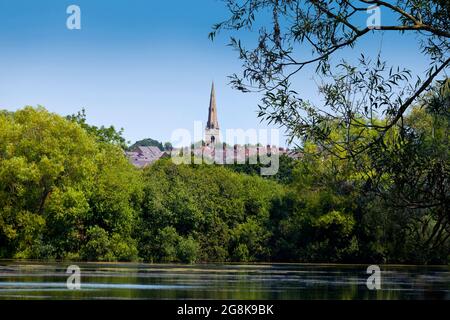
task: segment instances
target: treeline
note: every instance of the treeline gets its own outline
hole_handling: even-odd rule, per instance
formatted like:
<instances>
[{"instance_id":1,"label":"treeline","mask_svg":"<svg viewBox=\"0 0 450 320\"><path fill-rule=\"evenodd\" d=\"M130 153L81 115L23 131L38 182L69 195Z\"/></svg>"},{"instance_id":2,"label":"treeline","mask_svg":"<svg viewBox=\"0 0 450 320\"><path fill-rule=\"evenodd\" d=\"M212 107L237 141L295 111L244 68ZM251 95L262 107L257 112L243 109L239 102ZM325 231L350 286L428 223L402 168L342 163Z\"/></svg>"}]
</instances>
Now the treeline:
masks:
<instances>
[{"instance_id":1,"label":"treeline","mask_svg":"<svg viewBox=\"0 0 450 320\"><path fill-rule=\"evenodd\" d=\"M124 156L122 136L112 128L93 128L87 125L83 115L64 118L40 108L27 107L15 112L0 112L0 258L69 259L112 261L187 262L265 261L310 262L449 263L450 233L448 202L449 144L449 114L435 114L430 107L415 108L405 121L409 130L386 137L383 149L356 161L338 159L346 150L325 150L317 147L313 141L305 141L303 158L297 161L282 156L279 173L275 177L263 178L259 176L258 166L176 165L169 159L163 159L143 170L135 169Z\"/></svg>"}]
</instances>

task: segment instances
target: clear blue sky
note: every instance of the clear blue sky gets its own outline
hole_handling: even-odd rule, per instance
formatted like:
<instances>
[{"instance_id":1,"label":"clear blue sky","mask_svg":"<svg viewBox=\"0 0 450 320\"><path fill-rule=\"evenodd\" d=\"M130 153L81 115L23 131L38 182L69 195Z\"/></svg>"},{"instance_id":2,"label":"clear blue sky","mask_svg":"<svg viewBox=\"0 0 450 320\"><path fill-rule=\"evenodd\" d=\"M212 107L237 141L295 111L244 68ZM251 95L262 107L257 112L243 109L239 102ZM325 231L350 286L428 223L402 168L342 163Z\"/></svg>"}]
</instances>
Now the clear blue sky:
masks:
<instances>
[{"instance_id":1,"label":"clear blue sky","mask_svg":"<svg viewBox=\"0 0 450 320\"><path fill-rule=\"evenodd\" d=\"M28 105L43 105L49 110L64 115L73 114L85 107L90 123L98 125L112 125L125 128L126 139L132 141L149 137L167 142L175 128L192 129L194 120L206 121L211 81L215 80L219 120L221 128L267 128L256 117L258 96L254 94L243 94L230 88L227 76L240 70L240 63L236 53L226 46L229 38L223 33L213 43L207 37L212 25L226 17L226 9L220 0L178 0L166 1L132 0L32 0L0 0L0 108L12 110ZM386 35L383 39L383 51L393 64L399 63L421 73L427 67L421 55L416 52L416 43L412 37L395 37ZM66 8L71 4L80 5L82 13L82 30L71 30L66 29ZM317 90L310 73L302 76L296 83L312 100L317 99ZM376 52L381 44L378 36L361 43L361 47ZM360 53L355 50L346 53L347 57Z\"/></svg>"}]
</instances>

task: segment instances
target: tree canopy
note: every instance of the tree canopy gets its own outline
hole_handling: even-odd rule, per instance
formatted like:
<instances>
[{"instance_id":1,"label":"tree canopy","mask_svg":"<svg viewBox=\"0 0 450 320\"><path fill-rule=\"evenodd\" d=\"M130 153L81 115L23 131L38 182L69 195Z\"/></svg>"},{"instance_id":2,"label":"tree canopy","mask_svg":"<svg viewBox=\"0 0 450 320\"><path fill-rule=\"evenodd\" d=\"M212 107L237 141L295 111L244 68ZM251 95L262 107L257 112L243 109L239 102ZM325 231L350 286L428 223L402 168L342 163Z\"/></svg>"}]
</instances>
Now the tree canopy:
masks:
<instances>
[{"instance_id":1,"label":"tree canopy","mask_svg":"<svg viewBox=\"0 0 450 320\"><path fill-rule=\"evenodd\" d=\"M0 114L0 246L1 256L24 258L65 258L69 257L91 259L126 259L137 257L136 245L130 234L132 229L136 212L135 202L139 196L139 175L123 156L122 150L112 141L99 142L96 135L74 122L66 120L62 117L48 112L44 109L27 107L14 113ZM112 252L107 251L108 245L113 248Z\"/></svg>"},{"instance_id":2,"label":"tree canopy","mask_svg":"<svg viewBox=\"0 0 450 320\"><path fill-rule=\"evenodd\" d=\"M225 30L232 32L230 44L237 51L242 62L242 72L231 76L233 86L242 91L257 91L263 93L258 117L285 127L292 141L314 137L318 143L328 144L332 142L349 151L348 156L355 157L377 145L392 128L403 125L403 117L437 81L443 81L450 64L449 48L450 3L445 0L350 1L346 0L223 0L229 11L229 18L214 25L210 36L213 40L218 32ZM429 63L429 69L415 81L409 66L392 66L383 60L383 52L373 55L366 46L358 49L361 54L358 62L352 62L341 55L348 49L355 51L359 42L379 32L400 34L409 33L414 35L418 51L423 53L423 59ZM305 99L305 93L293 85L293 79L302 72L311 72L311 68L316 71L319 90L324 100L323 105L314 104ZM332 131L330 127L337 125L350 132L339 142L330 137ZM380 11L384 18L374 25L368 23L367 8ZM363 144L354 145L353 141L368 130L375 134ZM254 37L242 36L249 41L243 41L235 31L251 33Z\"/></svg>"},{"instance_id":3,"label":"tree canopy","mask_svg":"<svg viewBox=\"0 0 450 320\"><path fill-rule=\"evenodd\" d=\"M280 159L280 172L273 177L259 177L257 165L228 166L201 164L177 165L170 159L162 159L142 170L136 169L128 162L120 145L114 140L103 140L103 134L85 124L51 113L42 108L27 107L15 112L0 111L0 258L70 259L95 261L208 262L268 261L303 262L448 263L450 257L449 176L449 113L438 104L448 103L448 87L438 87L405 117L404 131L397 128L384 138L380 148L357 159L345 156L347 151L330 144L326 149L313 138L305 140L303 155L299 160ZM329 137L338 140L348 133L335 124ZM368 130L363 137L369 139L374 132Z\"/></svg>"}]
</instances>

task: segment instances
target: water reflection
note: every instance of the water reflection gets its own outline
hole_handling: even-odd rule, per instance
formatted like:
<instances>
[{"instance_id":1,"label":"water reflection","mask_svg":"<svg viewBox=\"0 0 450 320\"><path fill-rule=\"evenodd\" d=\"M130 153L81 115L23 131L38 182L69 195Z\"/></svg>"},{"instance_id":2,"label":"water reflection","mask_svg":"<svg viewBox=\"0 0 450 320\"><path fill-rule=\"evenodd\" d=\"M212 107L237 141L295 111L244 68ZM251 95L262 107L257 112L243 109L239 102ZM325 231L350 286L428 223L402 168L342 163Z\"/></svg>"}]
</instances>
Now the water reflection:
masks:
<instances>
[{"instance_id":1,"label":"water reflection","mask_svg":"<svg viewBox=\"0 0 450 320\"><path fill-rule=\"evenodd\" d=\"M366 266L348 265L312 265L290 264L239 265L235 264L221 265L217 264L197 265L163 265L112 263L80 263L81 273L81 290L67 290L66 285L68 263L59 263L0 261L0 299L450 299L450 267L381 266L382 272L382 289L377 291L369 291L366 286Z\"/></svg>"}]
</instances>

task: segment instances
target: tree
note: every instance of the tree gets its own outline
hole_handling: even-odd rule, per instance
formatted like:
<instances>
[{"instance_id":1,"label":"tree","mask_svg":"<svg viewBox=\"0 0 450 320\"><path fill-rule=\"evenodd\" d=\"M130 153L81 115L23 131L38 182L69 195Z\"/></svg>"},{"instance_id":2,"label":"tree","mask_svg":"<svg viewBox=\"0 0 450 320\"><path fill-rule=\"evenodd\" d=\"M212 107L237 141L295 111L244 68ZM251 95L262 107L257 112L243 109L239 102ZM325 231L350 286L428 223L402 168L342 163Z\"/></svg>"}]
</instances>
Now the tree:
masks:
<instances>
[{"instance_id":1,"label":"tree","mask_svg":"<svg viewBox=\"0 0 450 320\"><path fill-rule=\"evenodd\" d=\"M78 222L84 220L88 213L86 199L83 194L78 192L86 183L95 170L94 158L95 150L95 141L79 126L53 114L48 113L42 108L33 109L29 107L13 113L0 116L0 214L1 218L0 237L1 246L7 256L15 255L19 257L34 257L39 255L40 246L45 240L46 218L50 215L58 219L62 212L67 213L66 219L72 220L67 224L63 223L59 224L60 232L68 235L66 241L73 240L72 231L66 227L77 229ZM65 212L67 203L72 208Z\"/></svg>"},{"instance_id":2,"label":"tree","mask_svg":"<svg viewBox=\"0 0 450 320\"><path fill-rule=\"evenodd\" d=\"M420 102L405 119L404 129L376 150L371 155L371 164L376 172L376 179L383 180L389 179L389 183L377 183L378 193L394 210L393 215L407 217L402 219L407 228L409 243L412 247L411 252L417 255L414 259L423 262L433 262L438 257L446 256L450 249L450 217L449 213L450 195L450 147L449 143L450 121L450 80L435 89Z\"/></svg>"},{"instance_id":3,"label":"tree","mask_svg":"<svg viewBox=\"0 0 450 320\"><path fill-rule=\"evenodd\" d=\"M306 142L303 159L296 163L293 173L293 181L286 196L292 203L287 215L278 220L274 225L276 238L274 239L276 252L274 254L275 259L280 259L292 261L327 262L333 261L338 262L352 261L351 259L358 256L359 246L356 230L357 216L364 206L361 190L362 182L350 159L342 162L324 151L317 155L318 146L310 142Z\"/></svg>"},{"instance_id":4,"label":"tree","mask_svg":"<svg viewBox=\"0 0 450 320\"><path fill-rule=\"evenodd\" d=\"M253 1L225 0L231 15L228 19L215 25L210 36L213 40L217 32L223 30L253 30L261 25L255 46L247 48L246 44L235 36L231 38L231 45L237 50L243 63L243 73L231 76L231 84L242 92L257 91L263 93L258 115L265 120L286 127L291 142L298 141L300 147L305 148L311 143L316 146L316 155L320 160L332 156L344 163L336 165L345 171L349 162L353 168L347 177L358 177L359 192L366 195L357 194L367 212L376 212L386 225L367 214L356 214L355 232L361 240L360 245L377 247L375 255L391 259L397 256L404 261L442 261L446 259L448 248L448 138L443 132L447 129L449 101L442 88L448 87L447 73L450 63L450 49L448 25L450 25L450 2L442 0L423 1L333 0L257 0ZM398 34L407 33L412 34L429 67L416 81L411 71L406 68L391 66L383 59L383 52L375 52L374 57L366 48L356 46L364 39L380 32ZM314 67L320 81L318 87L324 104L314 104L304 99L304 94L293 86L296 76ZM367 24L367 9L370 5L372 10L381 9L383 14L382 25ZM358 50L360 54L357 62L345 58L346 52ZM369 224L374 228L373 237L365 229ZM426 112L412 109L419 104L425 107ZM332 188L331 194L340 191ZM414 258L410 253L418 253Z\"/></svg>"},{"instance_id":5,"label":"tree","mask_svg":"<svg viewBox=\"0 0 450 320\"><path fill-rule=\"evenodd\" d=\"M87 127L47 111L41 107L35 108L27 107L12 113L0 112L0 256L10 258L75 258L109 260L132 260L137 258L136 243L132 237L134 230L139 202L139 172L126 160L120 147L112 141L100 141L97 130L91 131Z\"/></svg>"},{"instance_id":6,"label":"tree","mask_svg":"<svg viewBox=\"0 0 450 320\"><path fill-rule=\"evenodd\" d=\"M450 163L449 158L449 87L446 83L432 90L404 119L404 126L393 128L370 153L356 159L347 156L348 150L334 148L332 143L324 149L312 139L305 141L303 158L295 165L293 181L289 188L293 204L289 214L274 221L275 257L283 259L301 259L305 261L352 261L414 263L446 263L450 247L450 232L448 208L450 195L449 184ZM348 133L336 124L331 130L330 138L339 141ZM366 131L357 143L364 143L364 139L370 139L375 130Z\"/></svg>"},{"instance_id":7,"label":"tree","mask_svg":"<svg viewBox=\"0 0 450 320\"><path fill-rule=\"evenodd\" d=\"M168 142L165 142L164 144L164 148L163 150L167 151L171 151L173 150L173 146L172 143Z\"/></svg>"},{"instance_id":8,"label":"tree","mask_svg":"<svg viewBox=\"0 0 450 320\"><path fill-rule=\"evenodd\" d=\"M449 48L450 3L445 0L382 1L314 0L258 0L252 1L224 0L230 12L230 18L214 26L210 36L212 40L219 30L251 30L261 24L255 48L246 49L244 42L232 36L230 45L238 51L243 64L243 74L231 76L233 86L242 91L260 91L263 95L259 113L259 117L286 127L291 140L313 137L320 143L330 144L330 123L337 124L344 129L356 128L362 136L366 130L374 130L378 133L369 141L353 150L348 145L359 137L347 135L342 141L334 141L340 148L349 150L348 156L355 157L378 144L393 127L400 125L405 114L440 76L444 75L450 64ZM362 54L358 65L332 60L347 49L354 49L359 41L377 32L414 33L418 42L418 48L430 62L426 76L413 83L410 70L390 67L378 56L371 60L368 53ZM302 98L302 93L292 88L292 79L308 66L315 67L316 71L323 80L320 89L325 101L323 106L313 105ZM390 17L384 24L373 26L366 24L368 6L376 6ZM273 17L269 26L266 21L268 14Z\"/></svg>"},{"instance_id":9,"label":"tree","mask_svg":"<svg viewBox=\"0 0 450 320\"><path fill-rule=\"evenodd\" d=\"M153 146L157 147L161 150L164 150L164 147L162 143L156 140L149 138L141 140L140 140L136 142L131 146L130 145L129 150L133 150L135 147L142 146Z\"/></svg>"},{"instance_id":10,"label":"tree","mask_svg":"<svg viewBox=\"0 0 450 320\"><path fill-rule=\"evenodd\" d=\"M126 141L123 135L123 128L116 130L114 126L107 127L103 126L99 127L92 125L87 124L87 118L86 114L85 109L83 109L76 114L65 117L69 120L77 123L84 129L89 133L97 138L98 142L109 143L117 145L121 147L122 149L126 149Z\"/></svg>"},{"instance_id":11,"label":"tree","mask_svg":"<svg viewBox=\"0 0 450 320\"><path fill-rule=\"evenodd\" d=\"M270 255L268 243L270 239L270 214L276 199L281 198L284 193L283 188L276 183L259 177L236 173L223 167L208 165L176 165L168 159L162 159L144 170L144 198L140 220L140 254L146 261L231 261L235 259L245 261L259 261L267 259Z\"/></svg>"},{"instance_id":12,"label":"tree","mask_svg":"<svg viewBox=\"0 0 450 320\"><path fill-rule=\"evenodd\" d=\"M161 159L143 170L136 169L129 163L120 147L114 141L102 141L95 131L43 109L29 107L13 112L0 112L0 258L78 259L102 261L137 260L192 263L202 261L256 261L446 263L450 253L449 180L450 167L449 156L450 97L449 81L429 92L404 118L404 126L394 126L371 151L356 158L348 156L351 150L368 141L379 132L370 128L361 135L357 128L343 129L337 120L330 123L330 144L319 143L313 137L305 140L303 158L296 162L286 157L283 172L272 178L263 178L255 174L258 168L248 164L241 169L216 165L177 165L169 159ZM347 135L360 137L349 142L351 149L342 149L332 142L341 140Z\"/></svg>"},{"instance_id":13,"label":"tree","mask_svg":"<svg viewBox=\"0 0 450 320\"><path fill-rule=\"evenodd\" d=\"M292 182L293 177L292 172L295 165L296 160L284 154L279 155L279 167L278 171L275 175L271 176L266 176L266 178L272 179L276 181L284 184L288 184ZM243 173L251 175L260 175L261 169L264 165L254 159L249 158L244 164L232 164L227 167L238 173Z\"/></svg>"}]
</instances>

